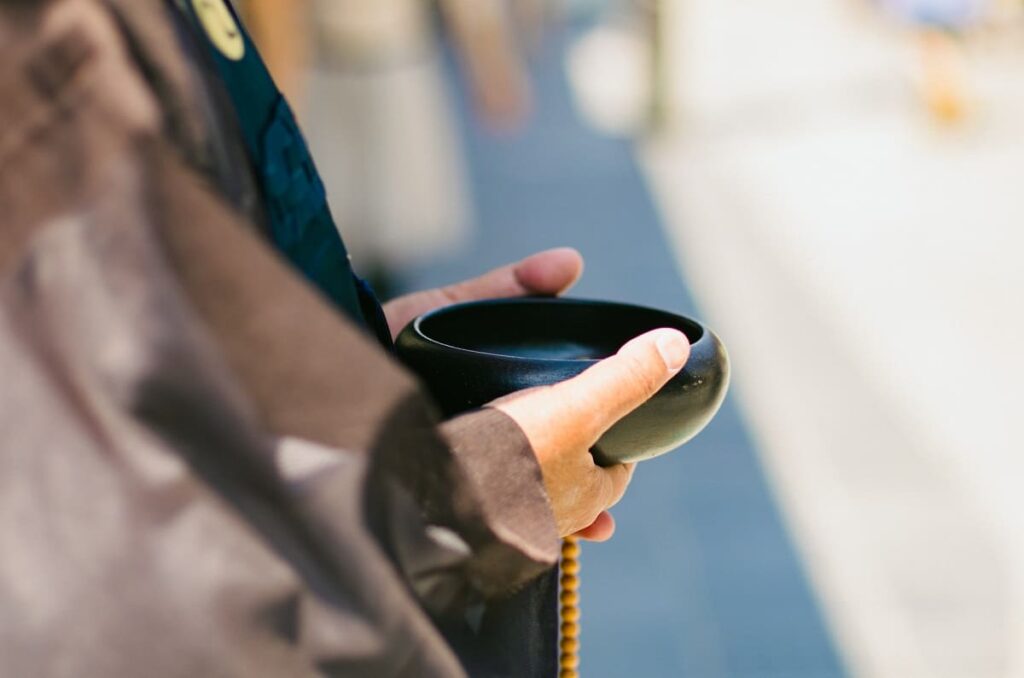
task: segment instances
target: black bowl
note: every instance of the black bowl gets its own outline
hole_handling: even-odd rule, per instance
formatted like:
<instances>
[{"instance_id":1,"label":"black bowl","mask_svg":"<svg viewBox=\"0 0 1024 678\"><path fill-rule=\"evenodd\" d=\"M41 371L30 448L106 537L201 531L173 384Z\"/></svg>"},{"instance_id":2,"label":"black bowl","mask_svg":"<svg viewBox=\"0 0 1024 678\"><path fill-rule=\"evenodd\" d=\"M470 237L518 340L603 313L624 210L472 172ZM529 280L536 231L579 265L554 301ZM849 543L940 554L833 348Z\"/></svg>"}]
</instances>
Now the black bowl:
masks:
<instances>
[{"instance_id":1,"label":"black bowl","mask_svg":"<svg viewBox=\"0 0 1024 678\"><path fill-rule=\"evenodd\" d=\"M482 406L500 396L529 387L552 384L577 375L601 359L613 355L625 342L649 330L664 327L679 329L688 337L692 348L686 365L652 398L605 433L591 451L600 465L643 460L668 452L691 439L712 419L724 398L729 380L729 361L722 343L712 332L695 321L675 314L628 304L560 298L519 298L462 303L435 310L414 320L400 334L396 343L399 358L421 377L447 416Z\"/></svg>"}]
</instances>

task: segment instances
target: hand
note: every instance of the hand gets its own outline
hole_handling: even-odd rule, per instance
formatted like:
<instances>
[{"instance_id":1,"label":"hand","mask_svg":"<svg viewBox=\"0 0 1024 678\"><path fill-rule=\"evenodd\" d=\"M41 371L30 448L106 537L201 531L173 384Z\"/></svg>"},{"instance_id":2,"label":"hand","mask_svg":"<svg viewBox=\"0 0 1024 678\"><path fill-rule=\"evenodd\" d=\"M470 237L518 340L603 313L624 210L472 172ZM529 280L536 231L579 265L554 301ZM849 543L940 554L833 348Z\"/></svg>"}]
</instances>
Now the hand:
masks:
<instances>
[{"instance_id":1,"label":"hand","mask_svg":"<svg viewBox=\"0 0 1024 678\"><path fill-rule=\"evenodd\" d=\"M606 511L622 497L632 476L632 464L603 468L596 465L589 450L612 425L650 398L683 366L689 355L689 341L680 331L664 328L645 333L625 344L616 355L603 360L574 378L549 386L525 390L497 400L489 404L510 416L524 431L538 459L561 537L572 534L594 541L605 541L614 533L614 521Z\"/></svg>"},{"instance_id":2,"label":"hand","mask_svg":"<svg viewBox=\"0 0 1024 678\"><path fill-rule=\"evenodd\" d=\"M387 302L383 307L393 338L414 318L433 309L460 302L486 299L532 295L558 295L573 285L582 273L583 261L579 253L572 248L558 248L537 253L518 262L495 269L477 278L445 287L409 294Z\"/></svg>"}]
</instances>

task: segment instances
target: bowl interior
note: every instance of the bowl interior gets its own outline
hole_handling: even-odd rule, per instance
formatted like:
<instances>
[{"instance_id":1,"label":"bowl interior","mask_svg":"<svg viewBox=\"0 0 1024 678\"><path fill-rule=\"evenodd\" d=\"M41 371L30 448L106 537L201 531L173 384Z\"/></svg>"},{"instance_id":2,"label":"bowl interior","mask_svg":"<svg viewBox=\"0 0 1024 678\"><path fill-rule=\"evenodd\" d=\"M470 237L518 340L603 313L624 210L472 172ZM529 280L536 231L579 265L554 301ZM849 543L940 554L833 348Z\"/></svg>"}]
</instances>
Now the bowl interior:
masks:
<instances>
[{"instance_id":1,"label":"bowl interior","mask_svg":"<svg viewBox=\"0 0 1024 678\"><path fill-rule=\"evenodd\" d=\"M420 319L418 329L428 339L450 347L482 353L522 358L560 360L597 360L613 355L621 346L634 337L655 328L669 327L681 330L693 345L701 338L703 331L700 325L672 313L624 304L562 299L517 299L469 303L449 307Z\"/></svg>"}]
</instances>

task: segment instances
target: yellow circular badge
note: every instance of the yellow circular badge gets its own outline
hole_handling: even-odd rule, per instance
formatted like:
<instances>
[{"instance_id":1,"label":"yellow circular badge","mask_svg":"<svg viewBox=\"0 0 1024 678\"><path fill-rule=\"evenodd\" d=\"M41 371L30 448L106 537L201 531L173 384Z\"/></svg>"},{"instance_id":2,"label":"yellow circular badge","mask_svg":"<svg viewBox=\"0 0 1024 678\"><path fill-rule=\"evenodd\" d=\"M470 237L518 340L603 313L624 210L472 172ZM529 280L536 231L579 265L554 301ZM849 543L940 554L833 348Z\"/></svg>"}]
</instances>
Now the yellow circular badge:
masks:
<instances>
[{"instance_id":1,"label":"yellow circular badge","mask_svg":"<svg viewBox=\"0 0 1024 678\"><path fill-rule=\"evenodd\" d=\"M241 60L245 52L245 43L240 29L231 12L226 5L224 0L191 0L194 10L213 45L227 58L234 61Z\"/></svg>"}]
</instances>

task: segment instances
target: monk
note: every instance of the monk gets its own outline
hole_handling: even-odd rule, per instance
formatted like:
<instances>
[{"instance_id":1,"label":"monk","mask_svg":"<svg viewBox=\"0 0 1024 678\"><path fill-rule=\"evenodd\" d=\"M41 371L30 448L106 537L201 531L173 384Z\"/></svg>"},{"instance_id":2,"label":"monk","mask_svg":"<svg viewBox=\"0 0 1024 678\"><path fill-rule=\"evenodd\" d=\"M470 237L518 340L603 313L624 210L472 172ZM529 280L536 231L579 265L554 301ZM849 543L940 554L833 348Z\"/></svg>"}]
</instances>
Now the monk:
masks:
<instances>
[{"instance_id":1,"label":"monk","mask_svg":"<svg viewBox=\"0 0 1024 678\"><path fill-rule=\"evenodd\" d=\"M265 148L249 144L246 118L218 60L240 64L253 49L230 7L219 0L0 0L0 519L0 675L41 677L196 676L548 676L557 674L556 562L562 535L607 540L615 526L607 511L627 489L630 467L597 468L587 450L605 429L655 393L688 358L688 341L672 329L647 333L572 381L515 395L450 421L441 421L418 383L389 354L388 337L416 314L457 300L563 292L579 276L583 262L571 249L548 251L458 285L404 297L381 306L348 268L341 240L306 238L330 220L287 110L271 97L263 137Z\"/></svg>"}]
</instances>

